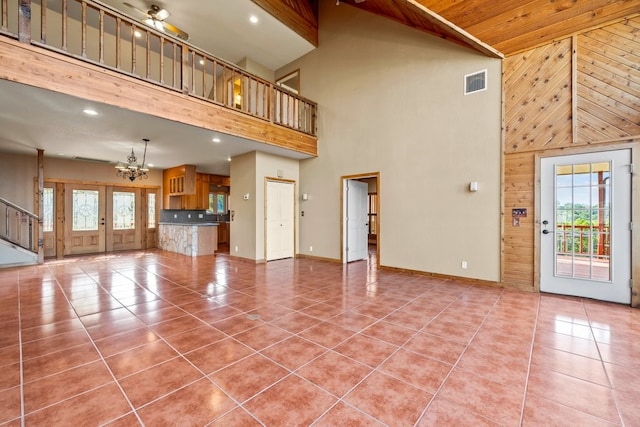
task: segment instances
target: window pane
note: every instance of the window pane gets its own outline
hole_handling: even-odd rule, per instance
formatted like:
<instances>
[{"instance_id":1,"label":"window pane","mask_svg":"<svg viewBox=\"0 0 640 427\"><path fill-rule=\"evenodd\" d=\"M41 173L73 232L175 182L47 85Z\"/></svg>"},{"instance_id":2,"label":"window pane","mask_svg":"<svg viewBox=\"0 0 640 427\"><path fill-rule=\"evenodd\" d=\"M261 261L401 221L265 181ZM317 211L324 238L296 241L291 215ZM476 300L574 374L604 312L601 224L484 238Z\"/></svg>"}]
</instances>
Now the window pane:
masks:
<instances>
[{"instance_id":1,"label":"window pane","mask_svg":"<svg viewBox=\"0 0 640 427\"><path fill-rule=\"evenodd\" d=\"M43 206L43 232L53 232L54 222L54 189L45 187L43 190L43 196L42 200Z\"/></svg>"},{"instance_id":2,"label":"window pane","mask_svg":"<svg viewBox=\"0 0 640 427\"><path fill-rule=\"evenodd\" d=\"M128 230L135 229L135 193L129 192L117 192L113 191L113 230Z\"/></svg>"},{"instance_id":3,"label":"window pane","mask_svg":"<svg viewBox=\"0 0 640 427\"><path fill-rule=\"evenodd\" d=\"M149 193L148 196L148 228L155 228L156 226L156 194L154 193Z\"/></svg>"},{"instance_id":4,"label":"window pane","mask_svg":"<svg viewBox=\"0 0 640 427\"><path fill-rule=\"evenodd\" d=\"M556 167L556 201L555 205L556 233L556 276L604 281L611 281L609 240L610 242L609 217L611 212L610 179L611 164L607 163L580 164Z\"/></svg>"},{"instance_id":5,"label":"window pane","mask_svg":"<svg viewBox=\"0 0 640 427\"><path fill-rule=\"evenodd\" d=\"M220 214L226 213L225 212L225 194L223 194L219 193L218 195L217 193L217 201L216 212Z\"/></svg>"},{"instance_id":6,"label":"window pane","mask_svg":"<svg viewBox=\"0 0 640 427\"><path fill-rule=\"evenodd\" d=\"M74 189L72 192L73 209L72 216L73 216L72 227L72 231L94 231L98 230L99 219L98 216L99 192L92 190L80 190Z\"/></svg>"}]
</instances>

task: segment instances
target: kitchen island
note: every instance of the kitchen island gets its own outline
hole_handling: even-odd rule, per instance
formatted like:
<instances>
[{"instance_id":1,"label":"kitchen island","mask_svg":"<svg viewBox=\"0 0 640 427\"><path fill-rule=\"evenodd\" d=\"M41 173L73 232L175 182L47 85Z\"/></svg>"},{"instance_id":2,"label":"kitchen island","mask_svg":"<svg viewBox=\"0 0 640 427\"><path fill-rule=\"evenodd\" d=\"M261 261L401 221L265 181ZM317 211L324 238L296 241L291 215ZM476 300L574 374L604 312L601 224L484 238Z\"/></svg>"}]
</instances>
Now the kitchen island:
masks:
<instances>
[{"instance_id":1,"label":"kitchen island","mask_svg":"<svg viewBox=\"0 0 640 427\"><path fill-rule=\"evenodd\" d=\"M183 223L161 222L158 225L158 246L160 249L189 256L213 255L217 249L218 234L217 227L218 223Z\"/></svg>"}]
</instances>

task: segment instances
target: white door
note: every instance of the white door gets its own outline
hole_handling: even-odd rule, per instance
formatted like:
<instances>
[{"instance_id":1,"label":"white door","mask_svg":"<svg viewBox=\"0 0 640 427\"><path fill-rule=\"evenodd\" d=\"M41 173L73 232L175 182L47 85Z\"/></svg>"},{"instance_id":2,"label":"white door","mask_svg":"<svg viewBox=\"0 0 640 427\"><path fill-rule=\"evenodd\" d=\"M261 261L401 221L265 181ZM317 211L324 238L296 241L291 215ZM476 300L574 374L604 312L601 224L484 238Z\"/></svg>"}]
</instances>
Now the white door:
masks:
<instances>
[{"instance_id":1,"label":"white door","mask_svg":"<svg viewBox=\"0 0 640 427\"><path fill-rule=\"evenodd\" d=\"M630 170L631 154L629 149L615 151L545 158L541 160L541 241L540 290L546 292L577 296L628 304L630 300L631 256L631 177Z\"/></svg>"},{"instance_id":2,"label":"white door","mask_svg":"<svg viewBox=\"0 0 640 427\"><path fill-rule=\"evenodd\" d=\"M266 202L266 261L294 257L294 184L289 182L267 181Z\"/></svg>"},{"instance_id":3,"label":"white door","mask_svg":"<svg viewBox=\"0 0 640 427\"><path fill-rule=\"evenodd\" d=\"M368 183L352 180L346 180L346 198L346 207L345 224L346 236L345 240L346 262L367 259L368 255Z\"/></svg>"}]
</instances>

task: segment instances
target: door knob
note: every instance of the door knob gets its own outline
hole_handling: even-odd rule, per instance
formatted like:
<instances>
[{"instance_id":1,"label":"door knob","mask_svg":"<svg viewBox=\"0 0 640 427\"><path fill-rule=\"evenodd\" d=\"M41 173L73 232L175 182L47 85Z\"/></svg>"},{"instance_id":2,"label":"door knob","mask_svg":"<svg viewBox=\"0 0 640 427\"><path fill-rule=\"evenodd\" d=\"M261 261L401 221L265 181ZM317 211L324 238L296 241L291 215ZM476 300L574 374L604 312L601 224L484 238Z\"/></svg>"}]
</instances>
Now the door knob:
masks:
<instances>
[{"instance_id":1,"label":"door knob","mask_svg":"<svg viewBox=\"0 0 640 427\"><path fill-rule=\"evenodd\" d=\"M550 233L550 231L546 229L542 230L542 233L545 234L545 235Z\"/></svg>"}]
</instances>

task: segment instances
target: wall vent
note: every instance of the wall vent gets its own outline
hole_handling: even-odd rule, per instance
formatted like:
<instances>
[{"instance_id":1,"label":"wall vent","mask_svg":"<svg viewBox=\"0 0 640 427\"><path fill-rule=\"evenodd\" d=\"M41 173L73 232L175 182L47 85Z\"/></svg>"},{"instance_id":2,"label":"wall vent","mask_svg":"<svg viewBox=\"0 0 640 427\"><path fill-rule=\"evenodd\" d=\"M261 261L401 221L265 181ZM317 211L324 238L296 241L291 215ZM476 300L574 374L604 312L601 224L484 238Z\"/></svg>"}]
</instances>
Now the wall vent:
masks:
<instances>
[{"instance_id":1,"label":"wall vent","mask_svg":"<svg viewBox=\"0 0 640 427\"><path fill-rule=\"evenodd\" d=\"M487 70L483 70L475 73L465 75L465 84L464 91L465 95L478 92L483 91L487 89Z\"/></svg>"},{"instance_id":2,"label":"wall vent","mask_svg":"<svg viewBox=\"0 0 640 427\"><path fill-rule=\"evenodd\" d=\"M91 158L78 156L74 156L73 159L76 160L88 162L99 163L103 164L107 164L112 163L108 160L106 160Z\"/></svg>"}]
</instances>

